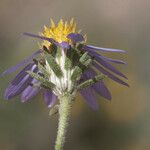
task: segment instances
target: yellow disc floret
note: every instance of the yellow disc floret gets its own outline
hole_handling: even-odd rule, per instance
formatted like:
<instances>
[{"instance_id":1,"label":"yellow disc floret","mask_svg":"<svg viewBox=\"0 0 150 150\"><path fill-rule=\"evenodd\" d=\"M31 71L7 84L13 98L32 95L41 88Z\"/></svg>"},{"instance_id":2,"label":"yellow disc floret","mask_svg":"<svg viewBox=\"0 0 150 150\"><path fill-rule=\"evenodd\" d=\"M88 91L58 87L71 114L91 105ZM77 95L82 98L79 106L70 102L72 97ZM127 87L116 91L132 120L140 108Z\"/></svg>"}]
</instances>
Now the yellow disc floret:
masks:
<instances>
[{"instance_id":1,"label":"yellow disc floret","mask_svg":"<svg viewBox=\"0 0 150 150\"><path fill-rule=\"evenodd\" d=\"M67 22L65 22L61 19L56 26L52 19L50 20L51 24L50 27L48 27L44 26L44 30L43 33L41 33L42 36L54 39L55 41L60 43L64 41L70 43L70 41L67 37L68 34L72 33L76 33L76 23L73 18L72 20L71 18L70 22L65 21ZM46 46L47 48L49 47L51 43L50 43L47 41L43 41L42 46Z\"/></svg>"}]
</instances>

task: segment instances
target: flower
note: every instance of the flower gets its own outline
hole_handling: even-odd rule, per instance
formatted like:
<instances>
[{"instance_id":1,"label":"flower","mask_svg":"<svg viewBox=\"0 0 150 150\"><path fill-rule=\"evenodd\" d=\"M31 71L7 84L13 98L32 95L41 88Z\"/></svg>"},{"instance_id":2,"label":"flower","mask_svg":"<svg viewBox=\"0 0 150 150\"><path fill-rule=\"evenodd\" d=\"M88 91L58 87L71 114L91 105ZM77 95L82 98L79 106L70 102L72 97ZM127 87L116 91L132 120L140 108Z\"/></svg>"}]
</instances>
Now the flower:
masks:
<instances>
[{"instance_id":1,"label":"flower","mask_svg":"<svg viewBox=\"0 0 150 150\"><path fill-rule=\"evenodd\" d=\"M13 72L20 68L20 67L25 66L21 72L15 77L7 88L5 92L5 99L11 99L16 96L21 94L21 101L25 102L29 100L39 93L40 91L44 93L44 99L49 108L50 107L54 106L57 98L67 92L75 96L78 90L84 98L88 105L94 109L98 109L98 105L95 96L96 93L109 100L111 100L111 95L109 91L104 82L104 79L107 77L120 84L127 86L130 86L125 82L121 78L127 79L127 77L114 67L111 63L120 64L127 64L123 61L116 59L112 59L104 56L99 52L120 53L125 53L124 50L105 48L88 45L86 43L85 37L76 30L76 24L74 20L71 20L69 23L62 20L56 25L51 19L51 27L44 27L44 31L39 35L28 33L23 33L25 35L43 40L41 44L41 49L37 51L17 65L7 70L0 75L0 77Z\"/></svg>"},{"instance_id":2,"label":"flower","mask_svg":"<svg viewBox=\"0 0 150 150\"><path fill-rule=\"evenodd\" d=\"M57 27L55 24L53 20L51 18L50 22L51 20L51 24L50 27L48 27L44 26L44 31L40 34L45 37L51 38L60 43L63 42L65 42L70 43L70 39L67 38L67 35L71 33L75 33L76 31L76 24L74 20L75 19L71 19L71 21L69 22L65 21L67 22L65 22L61 19L58 24ZM48 47L52 44L51 43L47 41L43 41L42 46L44 45L45 46L48 48L50 48Z\"/></svg>"}]
</instances>

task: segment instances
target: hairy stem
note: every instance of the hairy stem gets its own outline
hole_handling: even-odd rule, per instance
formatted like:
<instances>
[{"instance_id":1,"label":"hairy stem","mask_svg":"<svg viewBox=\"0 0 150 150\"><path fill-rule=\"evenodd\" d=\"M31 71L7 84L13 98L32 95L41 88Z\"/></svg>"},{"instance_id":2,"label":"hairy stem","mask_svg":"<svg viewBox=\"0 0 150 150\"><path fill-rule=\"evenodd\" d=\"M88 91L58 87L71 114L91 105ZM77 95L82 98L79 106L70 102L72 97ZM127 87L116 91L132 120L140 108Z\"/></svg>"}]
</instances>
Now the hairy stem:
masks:
<instances>
[{"instance_id":1,"label":"hairy stem","mask_svg":"<svg viewBox=\"0 0 150 150\"><path fill-rule=\"evenodd\" d=\"M69 94L67 94L61 97L59 97L60 102L59 111L59 120L58 127L57 136L55 144L55 150L62 150L64 145L65 140L66 132L68 125L69 118L71 110L71 108L72 96Z\"/></svg>"}]
</instances>

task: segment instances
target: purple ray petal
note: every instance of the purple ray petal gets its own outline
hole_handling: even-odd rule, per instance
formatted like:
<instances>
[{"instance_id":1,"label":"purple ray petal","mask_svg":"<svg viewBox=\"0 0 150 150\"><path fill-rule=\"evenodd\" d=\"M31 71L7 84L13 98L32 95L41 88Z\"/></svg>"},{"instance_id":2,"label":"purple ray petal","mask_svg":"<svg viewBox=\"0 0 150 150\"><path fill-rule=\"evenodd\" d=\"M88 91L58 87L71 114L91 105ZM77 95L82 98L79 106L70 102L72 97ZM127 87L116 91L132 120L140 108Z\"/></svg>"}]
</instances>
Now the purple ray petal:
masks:
<instances>
[{"instance_id":1,"label":"purple ray petal","mask_svg":"<svg viewBox=\"0 0 150 150\"><path fill-rule=\"evenodd\" d=\"M35 38L37 38L48 41L51 43L53 43L57 46L61 46L60 47L68 49L69 47L68 43L64 41L60 43L56 42L54 39L42 36L34 34L28 33L24 32L26 33L23 33L24 35L29 36Z\"/></svg>"},{"instance_id":2,"label":"purple ray petal","mask_svg":"<svg viewBox=\"0 0 150 150\"><path fill-rule=\"evenodd\" d=\"M28 63L35 57L39 54L43 52L40 50L37 51L27 58L25 59L15 66L12 67L5 71L1 74L0 73L0 77L5 76L3 75L9 74L16 71L17 70L24 65Z\"/></svg>"},{"instance_id":3,"label":"purple ray petal","mask_svg":"<svg viewBox=\"0 0 150 150\"><path fill-rule=\"evenodd\" d=\"M82 77L86 80L91 79L89 78L93 78L98 74L91 68L88 69L88 71L87 69L83 75L85 77Z\"/></svg>"},{"instance_id":4,"label":"purple ray petal","mask_svg":"<svg viewBox=\"0 0 150 150\"><path fill-rule=\"evenodd\" d=\"M49 90L45 90L44 95L44 99L46 104L49 108L53 107L56 102L57 98L55 94L51 91Z\"/></svg>"},{"instance_id":5,"label":"purple ray petal","mask_svg":"<svg viewBox=\"0 0 150 150\"><path fill-rule=\"evenodd\" d=\"M127 77L119 71L113 66L107 62L100 56L99 58L101 59L99 59L95 57L95 58L100 64L114 73L120 76L125 78L126 80L127 78Z\"/></svg>"},{"instance_id":6,"label":"purple ray petal","mask_svg":"<svg viewBox=\"0 0 150 150\"><path fill-rule=\"evenodd\" d=\"M7 88L5 91L4 97L7 99L10 99L18 95L26 89L32 80L33 78L28 75L30 74L20 74L19 76L19 73ZM34 72L38 71L37 70L37 66L35 65L31 65L33 66L29 69Z\"/></svg>"},{"instance_id":7,"label":"purple ray petal","mask_svg":"<svg viewBox=\"0 0 150 150\"><path fill-rule=\"evenodd\" d=\"M37 95L39 93L40 89L40 87L36 87L28 86L22 93L21 98L21 102L26 102L30 99ZM33 79L31 83L34 84L40 82L35 79Z\"/></svg>"},{"instance_id":8,"label":"purple ray petal","mask_svg":"<svg viewBox=\"0 0 150 150\"><path fill-rule=\"evenodd\" d=\"M20 82L18 85L14 85L10 84L5 91L4 97L6 97L4 98L8 100L18 95L26 89L31 81L32 81L32 78L28 75L26 75Z\"/></svg>"},{"instance_id":9,"label":"purple ray petal","mask_svg":"<svg viewBox=\"0 0 150 150\"><path fill-rule=\"evenodd\" d=\"M21 98L21 102L26 102L30 99L37 95L39 93L40 89L36 87L34 87L28 86L22 93Z\"/></svg>"},{"instance_id":10,"label":"purple ray petal","mask_svg":"<svg viewBox=\"0 0 150 150\"><path fill-rule=\"evenodd\" d=\"M95 62L93 62L93 65L101 72L113 80L123 85L128 86L129 86L129 85L115 76L107 71Z\"/></svg>"},{"instance_id":11,"label":"purple ray petal","mask_svg":"<svg viewBox=\"0 0 150 150\"><path fill-rule=\"evenodd\" d=\"M100 81L96 83L92 86L96 92L102 96L103 97L109 100L113 99L112 98L110 92L102 80L100 80Z\"/></svg>"},{"instance_id":12,"label":"purple ray petal","mask_svg":"<svg viewBox=\"0 0 150 150\"><path fill-rule=\"evenodd\" d=\"M90 56L91 54L92 58L94 55L95 60L99 62L101 65L110 70L116 74L127 79L127 77L119 71L113 66L107 62L105 58L99 54L93 51L89 50L88 51Z\"/></svg>"},{"instance_id":13,"label":"purple ray petal","mask_svg":"<svg viewBox=\"0 0 150 150\"><path fill-rule=\"evenodd\" d=\"M64 41L60 43L59 42L59 46L63 48L68 49L70 48L69 44L66 42Z\"/></svg>"},{"instance_id":14,"label":"purple ray petal","mask_svg":"<svg viewBox=\"0 0 150 150\"><path fill-rule=\"evenodd\" d=\"M17 76L12 80L11 84L16 85L20 82L23 78L24 77L28 74L27 71L29 70L33 70L34 72L37 71L37 65L33 64L35 63L31 63L29 64L17 74Z\"/></svg>"},{"instance_id":15,"label":"purple ray petal","mask_svg":"<svg viewBox=\"0 0 150 150\"><path fill-rule=\"evenodd\" d=\"M104 60L105 59L107 61L119 64L128 64L126 62L116 59L114 59L102 56Z\"/></svg>"},{"instance_id":16,"label":"purple ray petal","mask_svg":"<svg viewBox=\"0 0 150 150\"><path fill-rule=\"evenodd\" d=\"M55 44L57 43L54 39L42 36L30 33L25 33L27 32L23 33L24 35L29 36L35 38L37 38L48 41Z\"/></svg>"},{"instance_id":17,"label":"purple ray petal","mask_svg":"<svg viewBox=\"0 0 150 150\"><path fill-rule=\"evenodd\" d=\"M81 95L82 95L89 106L94 110L98 110L99 107L95 97L95 94L92 88L89 87L81 90L80 91Z\"/></svg>"},{"instance_id":18,"label":"purple ray petal","mask_svg":"<svg viewBox=\"0 0 150 150\"><path fill-rule=\"evenodd\" d=\"M109 100L111 100L111 95L109 91L102 80L100 80L100 81L96 83L91 86L95 91L103 97ZM89 69L88 69L86 73L85 74L85 75L87 78L88 79L92 78L96 76L96 72L91 68Z\"/></svg>"},{"instance_id":19,"label":"purple ray petal","mask_svg":"<svg viewBox=\"0 0 150 150\"><path fill-rule=\"evenodd\" d=\"M88 50L98 50L104 52L113 52L122 53L126 53L126 51L118 49L114 49L108 48L98 47L90 45L85 45L84 44L83 49Z\"/></svg>"},{"instance_id":20,"label":"purple ray petal","mask_svg":"<svg viewBox=\"0 0 150 150\"><path fill-rule=\"evenodd\" d=\"M125 62L120 60L108 58L109 57L105 57L98 53L94 51L88 49L87 51L89 52L89 56L90 55L93 57L101 57L105 60L111 62L121 64L128 64Z\"/></svg>"},{"instance_id":21,"label":"purple ray petal","mask_svg":"<svg viewBox=\"0 0 150 150\"><path fill-rule=\"evenodd\" d=\"M80 34L76 33L71 33L67 35L67 38L71 39L72 41L76 43L84 41L84 37Z\"/></svg>"}]
</instances>

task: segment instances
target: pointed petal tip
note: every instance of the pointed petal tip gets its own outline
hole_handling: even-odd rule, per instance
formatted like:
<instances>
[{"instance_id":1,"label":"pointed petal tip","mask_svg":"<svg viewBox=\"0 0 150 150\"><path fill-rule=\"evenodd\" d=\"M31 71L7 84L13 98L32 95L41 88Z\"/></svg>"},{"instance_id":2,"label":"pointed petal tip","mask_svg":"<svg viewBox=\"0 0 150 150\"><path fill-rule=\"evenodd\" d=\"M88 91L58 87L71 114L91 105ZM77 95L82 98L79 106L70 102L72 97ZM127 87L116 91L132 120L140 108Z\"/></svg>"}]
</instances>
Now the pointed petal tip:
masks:
<instances>
[{"instance_id":1,"label":"pointed petal tip","mask_svg":"<svg viewBox=\"0 0 150 150\"><path fill-rule=\"evenodd\" d=\"M111 93L108 91L109 93L106 94L108 95L101 95L104 99L105 97L105 100L111 101L112 99Z\"/></svg>"},{"instance_id":2,"label":"pointed petal tip","mask_svg":"<svg viewBox=\"0 0 150 150\"><path fill-rule=\"evenodd\" d=\"M33 37L37 36L36 35L31 33L25 32L23 32L22 35Z\"/></svg>"},{"instance_id":3,"label":"pointed petal tip","mask_svg":"<svg viewBox=\"0 0 150 150\"><path fill-rule=\"evenodd\" d=\"M98 50L104 52L112 52L123 53L127 53L127 51L119 49L107 48L94 46L92 45L85 45L84 47L85 49Z\"/></svg>"},{"instance_id":4,"label":"pointed petal tip","mask_svg":"<svg viewBox=\"0 0 150 150\"><path fill-rule=\"evenodd\" d=\"M24 90L22 94L21 93L20 101L23 103L25 103L29 101L32 97L28 96L29 95L24 95Z\"/></svg>"},{"instance_id":5,"label":"pointed petal tip","mask_svg":"<svg viewBox=\"0 0 150 150\"><path fill-rule=\"evenodd\" d=\"M111 101L112 100L112 96L108 97L106 98L105 96L105 99Z\"/></svg>"},{"instance_id":6,"label":"pointed petal tip","mask_svg":"<svg viewBox=\"0 0 150 150\"><path fill-rule=\"evenodd\" d=\"M54 107L52 106L54 105L50 104L46 106L49 108Z\"/></svg>"},{"instance_id":7,"label":"pointed petal tip","mask_svg":"<svg viewBox=\"0 0 150 150\"><path fill-rule=\"evenodd\" d=\"M0 78L3 77L5 77L3 76L7 73L6 72L5 70L4 72L0 74Z\"/></svg>"},{"instance_id":8,"label":"pointed petal tip","mask_svg":"<svg viewBox=\"0 0 150 150\"><path fill-rule=\"evenodd\" d=\"M13 98L15 96L11 96L11 94L8 88L7 87L4 93L4 98L5 100L9 100Z\"/></svg>"},{"instance_id":9,"label":"pointed petal tip","mask_svg":"<svg viewBox=\"0 0 150 150\"><path fill-rule=\"evenodd\" d=\"M10 100L9 96L5 93L4 94L4 99L6 100Z\"/></svg>"},{"instance_id":10,"label":"pointed petal tip","mask_svg":"<svg viewBox=\"0 0 150 150\"><path fill-rule=\"evenodd\" d=\"M80 94L81 94L88 105L88 106L94 110L98 110L99 106L96 100L94 90L93 92L92 88L88 87L90 88L87 88L80 90Z\"/></svg>"},{"instance_id":11,"label":"pointed petal tip","mask_svg":"<svg viewBox=\"0 0 150 150\"><path fill-rule=\"evenodd\" d=\"M127 80L128 80L128 79L123 73L123 76L121 76Z\"/></svg>"},{"instance_id":12,"label":"pointed petal tip","mask_svg":"<svg viewBox=\"0 0 150 150\"><path fill-rule=\"evenodd\" d=\"M55 94L51 91L47 90L45 90L43 94L44 98L44 100L48 108L50 108L54 106L57 100L57 98Z\"/></svg>"},{"instance_id":13,"label":"pointed petal tip","mask_svg":"<svg viewBox=\"0 0 150 150\"><path fill-rule=\"evenodd\" d=\"M42 37L42 36L30 33L26 32L21 33L26 36L35 37L33 38L38 38Z\"/></svg>"},{"instance_id":14,"label":"pointed petal tip","mask_svg":"<svg viewBox=\"0 0 150 150\"><path fill-rule=\"evenodd\" d=\"M28 98L20 96L22 97L20 99L22 103L25 103L28 99Z\"/></svg>"},{"instance_id":15,"label":"pointed petal tip","mask_svg":"<svg viewBox=\"0 0 150 150\"><path fill-rule=\"evenodd\" d=\"M20 101L23 103L27 102L30 98L29 98L27 94L25 94L26 88L22 93L20 97Z\"/></svg>"},{"instance_id":16,"label":"pointed petal tip","mask_svg":"<svg viewBox=\"0 0 150 150\"><path fill-rule=\"evenodd\" d=\"M27 32L23 32L22 35L28 35L28 33Z\"/></svg>"}]
</instances>

